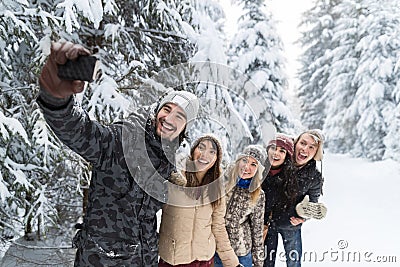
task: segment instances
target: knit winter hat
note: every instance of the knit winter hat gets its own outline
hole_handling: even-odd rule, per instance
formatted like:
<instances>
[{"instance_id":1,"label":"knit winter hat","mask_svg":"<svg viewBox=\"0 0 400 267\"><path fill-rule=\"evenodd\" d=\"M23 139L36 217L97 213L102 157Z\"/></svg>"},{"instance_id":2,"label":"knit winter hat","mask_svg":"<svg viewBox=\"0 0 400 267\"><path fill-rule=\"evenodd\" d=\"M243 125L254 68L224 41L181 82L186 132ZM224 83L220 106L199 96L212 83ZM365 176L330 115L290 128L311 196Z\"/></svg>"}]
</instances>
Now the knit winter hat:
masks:
<instances>
[{"instance_id":1,"label":"knit winter hat","mask_svg":"<svg viewBox=\"0 0 400 267\"><path fill-rule=\"evenodd\" d=\"M172 103L177 105L183 109L186 115L187 122L187 126L186 129L191 128L189 127L193 124L194 120L197 116L199 109L199 100L195 94L185 91L177 91L171 90L161 99L156 113L158 113L163 106L168 103Z\"/></svg>"},{"instance_id":2,"label":"knit winter hat","mask_svg":"<svg viewBox=\"0 0 400 267\"><path fill-rule=\"evenodd\" d=\"M237 163L241 158L246 157L252 157L257 160L258 164L258 169L255 177L259 177L256 179L252 179L249 187L249 191L252 192L258 188L260 187L262 180L262 174L265 169L265 163L267 156L266 150L260 145L248 145L243 151L243 152L239 154L236 160Z\"/></svg>"},{"instance_id":3,"label":"knit winter hat","mask_svg":"<svg viewBox=\"0 0 400 267\"><path fill-rule=\"evenodd\" d=\"M259 165L263 167L266 167L264 166L267 155L265 150L262 146L258 145L248 145L243 151L243 152L238 155L238 158L246 157L250 156L257 160Z\"/></svg>"},{"instance_id":4,"label":"knit winter hat","mask_svg":"<svg viewBox=\"0 0 400 267\"><path fill-rule=\"evenodd\" d=\"M324 136L323 132L319 129L311 129L301 133L296 139L295 138L294 145L296 145L301 136L306 133L310 135L314 140L317 145L318 143L318 148L313 160L320 161L323 159L323 146L325 137Z\"/></svg>"},{"instance_id":5,"label":"knit winter hat","mask_svg":"<svg viewBox=\"0 0 400 267\"><path fill-rule=\"evenodd\" d=\"M275 139L273 139L268 143L267 147L267 151L273 145L282 147L289 153L290 157L293 157L294 150L294 146L293 139L286 135L281 133L277 133L279 134L276 134Z\"/></svg>"}]
</instances>

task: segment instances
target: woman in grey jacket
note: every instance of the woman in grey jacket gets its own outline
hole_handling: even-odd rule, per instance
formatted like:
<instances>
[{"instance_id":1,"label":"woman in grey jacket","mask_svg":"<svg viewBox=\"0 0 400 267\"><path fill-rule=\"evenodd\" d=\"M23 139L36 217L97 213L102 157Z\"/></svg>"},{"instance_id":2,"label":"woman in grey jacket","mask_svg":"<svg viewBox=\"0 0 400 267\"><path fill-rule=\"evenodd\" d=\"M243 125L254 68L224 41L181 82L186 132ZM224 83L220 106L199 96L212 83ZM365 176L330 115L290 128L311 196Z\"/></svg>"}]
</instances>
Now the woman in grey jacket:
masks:
<instances>
[{"instance_id":1,"label":"woman in grey jacket","mask_svg":"<svg viewBox=\"0 0 400 267\"><path fill-rule=\"evenodd\" d=\"M263 266L264 253L262 236L264 217L265 195L261 188L262 175L264 168L263 164L266 158L266 152L260 145L250 145L245 148L243 152L238 155L236 161L226 171L225 176L228 181L227 186L228 190L227 199L227 206L225 218L226 227L232 247L239 258L239 262L246 267L258 267ZM220 260L218 253L215 254L215 267L223 266Z\"/></svg>"}]
</instances>

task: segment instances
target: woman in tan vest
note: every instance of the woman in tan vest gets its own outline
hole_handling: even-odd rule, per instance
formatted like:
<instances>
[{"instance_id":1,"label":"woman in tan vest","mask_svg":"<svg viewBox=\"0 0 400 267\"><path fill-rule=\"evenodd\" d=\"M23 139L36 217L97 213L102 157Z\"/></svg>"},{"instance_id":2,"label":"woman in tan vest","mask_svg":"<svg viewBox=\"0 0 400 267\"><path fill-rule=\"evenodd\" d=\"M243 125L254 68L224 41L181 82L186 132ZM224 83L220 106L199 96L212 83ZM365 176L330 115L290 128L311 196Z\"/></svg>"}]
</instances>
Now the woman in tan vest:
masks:
<instances>
[{"instance_id":1,"label":"woman in tan vest","mask_svg":"<svg viewBox=\"0 0 400 267\"><path fill-rule=\"evenodd\" d=\"M169 185L169 202L163 206L160 229L159 250L159 267L172 266L190 266L203 267L212 266L214 254L216 250L220 256L224 266L239 266L239 261L231 246L226 230L224 217L226 209L226 201L223 192L220 163L222 159L222 149L219 141L214 135L204 135L196 140L192 146L190 156L186 162L186 170L173 174L170 181L174 183Z\"/></svg>"}]
</instances>

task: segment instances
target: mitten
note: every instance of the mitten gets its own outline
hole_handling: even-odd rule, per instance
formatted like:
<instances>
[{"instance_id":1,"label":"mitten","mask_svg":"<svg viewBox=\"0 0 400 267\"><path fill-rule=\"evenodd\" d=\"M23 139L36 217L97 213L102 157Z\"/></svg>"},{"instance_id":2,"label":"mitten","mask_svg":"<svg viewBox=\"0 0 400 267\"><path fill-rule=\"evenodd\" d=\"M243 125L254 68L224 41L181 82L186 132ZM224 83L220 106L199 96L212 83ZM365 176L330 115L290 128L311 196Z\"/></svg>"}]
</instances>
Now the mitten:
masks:
<instances>
[{"instance_id":1,"label":"mitten","mask_svg":"<svg viewBox=\"0 0 400 267\"><path fill-rule=\"evenodd\" d=\"M186 186L187 182L187 180L185 176L179 171L173 171L170 176L168 180L172 183L176 185L182 186Z\"/></svg>"},{"instance_id":2,"label":"mitten","mask_svg":"<svg viewBox=\"0 0 400 267\"><path fill-rule=\"evenodd\" d=\"M317 203L309 202L309 197L310 196L306 195L302 202L296 205L296 211L300 217L307 219L308 218L321 219L325 218L327 211L327 210L326 206L322 203Z\"/></svg>"},{"instance_id":3,"label":"mitten","mask_svg":"<svg viewBox=\"0 0 400 267\"><path fill-rule=\"evenodd\" d=\"M75 60L81 55L88 55L91 53L86 49L80 45L69 42L63 43L52 43L51 48L51 52L46 63L43 68L41 74L39 78L39 82L41 87L54 97L59 98L67 98L74 94L82 92L84 88L84 81L74 80L62 80L58 75L58 65L63 65L69 60Z\"/></svg>"}]
</instances>

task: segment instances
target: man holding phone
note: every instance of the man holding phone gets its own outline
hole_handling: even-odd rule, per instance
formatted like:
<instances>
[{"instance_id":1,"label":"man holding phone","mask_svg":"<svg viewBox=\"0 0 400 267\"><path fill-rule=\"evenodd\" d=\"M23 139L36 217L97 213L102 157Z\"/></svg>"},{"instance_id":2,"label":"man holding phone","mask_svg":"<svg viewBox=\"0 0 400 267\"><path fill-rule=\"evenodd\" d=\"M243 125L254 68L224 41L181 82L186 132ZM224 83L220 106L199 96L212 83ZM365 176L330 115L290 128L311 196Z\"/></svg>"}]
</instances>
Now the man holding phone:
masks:
<instances>
[{"instance_id":1,"label":"man holding phone","mask_svg":"<svg viewBox=\"0 0 400 267\"><path fill-rule=\"evenodd\" d=\"M77 249L75 261L75 266L157 266L158 248L156 213L162 206L166 192L166 181L174 169L174 158L176 150L184 139L188 128L197 115L199 107L199 100L194 94L184 91L170 91L159 100L154 106L137 108L124 122L107 125L91 120L86 112L82 110L75 100L74 94L84 91L84 81L60 79L58 74L59 66L65 64L68 60L75 61L78 57L91 55L88 50L79 45L67 42L65 43L52 43L51 52L39 78L40 91L37 99L47 122L62 142L93 165L89 191L89 197L87 209L82 225L74 238L74 244Z\"/></svg>"}]
</instances>

